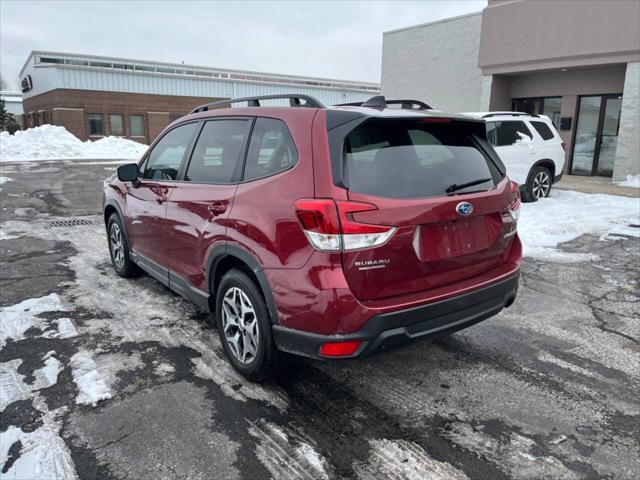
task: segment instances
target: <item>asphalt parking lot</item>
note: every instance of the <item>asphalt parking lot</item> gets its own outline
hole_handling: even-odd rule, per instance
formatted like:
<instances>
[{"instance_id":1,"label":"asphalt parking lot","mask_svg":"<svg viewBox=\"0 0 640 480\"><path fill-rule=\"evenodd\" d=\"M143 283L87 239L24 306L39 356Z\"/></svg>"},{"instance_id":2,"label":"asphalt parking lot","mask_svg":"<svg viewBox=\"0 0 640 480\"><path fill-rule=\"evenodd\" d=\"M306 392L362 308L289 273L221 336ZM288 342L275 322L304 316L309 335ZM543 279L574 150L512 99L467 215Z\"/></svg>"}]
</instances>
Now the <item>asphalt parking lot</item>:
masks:
<instances>
[{"instance_id":1,"label":"asphalt parking lot","mask_svg":"<svg viewBox=\"0 0 640 480\"><path fill-rule=\"evenodd\" d=\"M603 241L587 235L561 246L565 251L599 254L598 262L554 263L525 258L519 295L514 305L496 317L434 343L421 342L361 361L335 364L295 360L288 375L271 384L249 385L226 364L216 332L206 315L147 276L131 280L119 279L111 268L100 210L101 180L114 170L113 162L66 162L4 164L2 175L11 179L0 185L0 306L4 307L0 353L0 430L9 441L2 445L2 472L15 473L28 456L42 454L53 478L108 479L321 478L400 479L606 478L635 479L640 471L640 243L637 238Z\"/></svg>"}]
</instances>

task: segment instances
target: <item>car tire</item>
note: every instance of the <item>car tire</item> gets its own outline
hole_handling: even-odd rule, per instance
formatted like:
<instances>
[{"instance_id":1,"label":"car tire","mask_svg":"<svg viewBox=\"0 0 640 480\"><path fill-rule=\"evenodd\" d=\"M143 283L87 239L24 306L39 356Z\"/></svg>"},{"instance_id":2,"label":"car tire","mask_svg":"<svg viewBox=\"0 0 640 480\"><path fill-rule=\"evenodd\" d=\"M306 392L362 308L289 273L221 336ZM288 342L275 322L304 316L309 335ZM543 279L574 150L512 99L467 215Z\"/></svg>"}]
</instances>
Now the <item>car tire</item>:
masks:
<instances>
[{"instance_id":1,"label":"car tire","mask_svg":"<svg viewBox=\"0 0 640 480\"><path fill-rule=\"evenodd\" d=\"M258 382L274 377L279 368L280 356L273 339L268 309L261 291L251 277L239 269L232 269L223 276L217 290L215 315L218 331L225 353L233 367L247 379L254 382Z\"/></svg>"},{"instance_id":2,"label":"car tire","mask_svg":"<svg viewBox=\"0 0 640 480\"><path fill-rule=\"evenodd\" d=\"M113 213L109 219L107 225L107 235L111 259L113 268L120 277L129 278L136 276L140 273L140 269L132 260L130 256L130 249L123 225L119 215Z\"/></svg>"},{"instance_id":3,"label":"car tire","mask_svg":"<svg viewBox=\"0 0 640 480\"><path fill-rule=\"evenodd\" d=\"M522 199L526 202L535 202L541 198L544 198L549 196L552 186L553 180L550 171L545 167L541 166L537 166L532 169L526 184L522 190Z\"/></svg>"}]
</instances>

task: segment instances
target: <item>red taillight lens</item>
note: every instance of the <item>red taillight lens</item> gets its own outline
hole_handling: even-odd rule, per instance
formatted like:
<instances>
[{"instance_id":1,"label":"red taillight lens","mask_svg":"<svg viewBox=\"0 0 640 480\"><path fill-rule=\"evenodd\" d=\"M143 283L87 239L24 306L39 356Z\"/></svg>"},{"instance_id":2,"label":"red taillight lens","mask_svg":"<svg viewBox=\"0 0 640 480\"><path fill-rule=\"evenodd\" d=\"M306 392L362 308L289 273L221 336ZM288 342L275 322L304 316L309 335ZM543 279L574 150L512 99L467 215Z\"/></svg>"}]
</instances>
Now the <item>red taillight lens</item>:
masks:
<instances>
[{"instance_id":1,"label":"red taillight lens","mask_svg":"<svg viewBox=\"0 0 640 480\"><path fill-rule=\"evenodd\" d=\"M301 199L295 202L296 213L307 237L314 248L323 251L346 251L377 246L386 242L395 231L395 227L359 223L352 218L354 213L374 210L378 209L375 205L361 202L341 201L336 202L330 199Z\"/></svg>"},{"instance_id":2,"label":"red taillight lens","mask_svg":"<svg viewBox=\"0 0 640 480\"><path fill-rule=\"evenodd\" d=\"M519 218L521 206L521 196L519 186L516 182L511 181L511 191L514 196L512 201L508 208L510 214L514 221L517 221Z\"/></svg>"},{"instance_id":3,"label":"red taillight lens","mask_svg":"<svg viewBox=\"0 0 640 480\"><path fill-rule=\"evenodd\" d=\"M340 226L334 201L330 199L301 199L295 202L296 213L304 229L308 231L325 234L340 234Z\"/></svg>"},{"instance_id":4,"label":"red taillight lens","mask_svg":"<svg viewBox=\"0 0 640 480\"><path fill-rule=\"evenodd\" d=\"M349 356L356 352L356 351L363 342L360 340L353 340L355 341L333 342L328 342L323 344L320 348L320 355L330 357Z\"/></svg>"}]
</instances>

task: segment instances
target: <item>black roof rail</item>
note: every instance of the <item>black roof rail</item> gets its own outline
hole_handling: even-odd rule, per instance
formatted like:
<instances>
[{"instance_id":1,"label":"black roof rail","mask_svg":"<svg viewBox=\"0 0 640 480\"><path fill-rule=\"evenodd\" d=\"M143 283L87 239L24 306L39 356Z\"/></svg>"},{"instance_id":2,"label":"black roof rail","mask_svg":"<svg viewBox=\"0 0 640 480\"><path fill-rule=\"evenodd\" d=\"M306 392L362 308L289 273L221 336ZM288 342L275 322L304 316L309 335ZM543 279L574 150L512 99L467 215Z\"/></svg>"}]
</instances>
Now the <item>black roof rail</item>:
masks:
<instances>
[{"instance_id":1,"label":"black roof rail","mask_svg":"<svg viewBox=\"0 0 640 480\"><path fill-rule=\"evenodd\" d=\"M402 109L432 110L432 107L422 101L406 99L388 100L383 96L375 96L364 102L354 102L335 105L336 106L359 106L373 108L384 108L390 105L401 105Z\"/></svg>"},{"instance_id":2,"label":"black roof rail","mask_svg":"<svg viewBox=\"0 0 640 480\"><path fill-rule=\"evenodd\" d=\"M517 112L503 111L501 112L493 112L482 116L481 118L487 118L497 116L512 116L516 117L521 116L529 116L537 118L540 116L537 114L531 114L524 112Z\"/></svg>"},{"instance_id":3,"label":"black roof rail","mask_svg":"<svg viewBox=\"0 0 640 480\"><path fill-rule=\"evenodd\" d=\"M222 106L226 106L234 103L247 102L249 107L260 107L260 100L283 99L289 99L289 103L291 107L301 107L324 108L323 104L315 98L311 96L303 94L278 94L274 95L269 95L246 97L225 100L221 100L201 105L193 109L189 114L192 114L206 111L213 107ZM300 102L304 100L305 103Z\"/></svg>"}]
</instances>

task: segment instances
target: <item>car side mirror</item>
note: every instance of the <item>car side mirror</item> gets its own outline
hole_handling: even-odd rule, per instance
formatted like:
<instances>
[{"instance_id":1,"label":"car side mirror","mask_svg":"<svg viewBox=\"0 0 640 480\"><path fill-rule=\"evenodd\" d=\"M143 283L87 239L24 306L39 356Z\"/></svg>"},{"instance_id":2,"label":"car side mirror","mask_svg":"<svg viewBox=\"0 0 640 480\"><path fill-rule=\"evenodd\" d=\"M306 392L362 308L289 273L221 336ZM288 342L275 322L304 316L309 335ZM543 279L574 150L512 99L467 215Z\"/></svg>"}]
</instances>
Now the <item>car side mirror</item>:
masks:
<instances>
[{"instance_id":1,"label":"car side mirror","mask_svg":"<svg viewBox=\"0 0 640 480\"><path fill-rule=\"evenodd\" d=\"M117 175L119 180L123 182L131 182L135 188L139 183L139 176L138 165L135 163L131 163L129 164L122 165L117 168Z\"/></svg>"}]
</instances>

